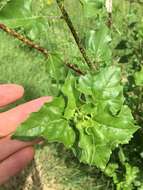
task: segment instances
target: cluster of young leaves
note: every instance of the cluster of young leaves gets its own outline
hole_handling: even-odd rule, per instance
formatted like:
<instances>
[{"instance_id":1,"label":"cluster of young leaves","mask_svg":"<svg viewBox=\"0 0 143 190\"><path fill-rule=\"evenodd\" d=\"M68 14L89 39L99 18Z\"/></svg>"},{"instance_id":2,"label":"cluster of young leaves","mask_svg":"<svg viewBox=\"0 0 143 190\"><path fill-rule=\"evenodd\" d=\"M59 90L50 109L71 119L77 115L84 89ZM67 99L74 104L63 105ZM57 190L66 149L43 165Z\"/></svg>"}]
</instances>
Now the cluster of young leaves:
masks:
<instances>
[{"instance_id":1,"label":"cluster of young leaves","mask_svg":"<svg viewBox=\"0 0 143 190\"><path fill-rule=\"evenodd\" d=\"M132 165L128 162L127 158L124 153L123 149L120 147L118 152L119 162L120 163L109 163L105 170L105 172L108 176L112 177L113 181L116 186L116 189L119 190L130 190L135 188L139 190L142 190L143 186L143 184L139 179L138 177L140 172L138 167ZM124 169L124 174L122 171L120 174L120 167L123 167L122 168L123 171ZM119 164L120 166L119 168Z\"/></svg>"},{"instance_id":2,"label":"cluster of young leaves","mask_svg":"<svg viewBox=\"0 0 143 190\"><path fill-rule=\"evenodd\" d=\"M130 110L128 106L124 105L123 88L120 83L121 79L121 72L119 67L112 66L101 69L101 71L95 75L89 74L77 78L70 73L69 73L63 86L61 89L61 95L53 100L52 102L45 104L39 112L33 113L29 119L19 127L13 137L13 138L32 139L39 137L41 137L50 142L59 142L64 144L68 148L72 149L74 153L79 159L80 161L90 165L94 165L104 170L110 158L112 151L120 144L127 144L132 137L133 133L139 128L135 124Z\"/></svg>"}]
</instances>

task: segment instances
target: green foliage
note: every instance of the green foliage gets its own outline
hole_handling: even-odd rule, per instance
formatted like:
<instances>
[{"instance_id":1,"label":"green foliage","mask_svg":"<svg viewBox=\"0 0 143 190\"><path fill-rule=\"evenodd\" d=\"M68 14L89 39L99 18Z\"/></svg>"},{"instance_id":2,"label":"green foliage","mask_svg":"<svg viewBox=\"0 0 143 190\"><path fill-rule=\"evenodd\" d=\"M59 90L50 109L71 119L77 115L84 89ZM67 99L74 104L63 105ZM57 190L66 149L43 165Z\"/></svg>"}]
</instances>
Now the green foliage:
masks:
<instances>
[{"instance_id":1,"label":"green foliage","mask_svg":"<svg viewBox=\"0 0 143 190\"><path fill-rule=\"evenodd\" d=\"M11 27L12 27L16 28L14 27L24 26L28 24L34 22L30 19L32 19L31 10L31 2L33 1L29 0L27 1L23 0L19 1L17 0L13 0L15 1L9 1L4 7L1 11L0 18L1 22L2 22L7 25Z\"/></svg>"},{"instance_id":2,"label":"green foliage","mask_svg":"<svg viewBox=\"0 0 143 190\"><path fill-rule=\"evenodd\" d=\"M43 107L40 112L32 114L29 120L26 121L22 126L18 128L13 138L21 138L22 136L27 139L30 137L34 138L41 137L47 139L45 140L62 142L67 147L71 147L81 162L87 163L91 165L95 165L103 170L104 170L110 158L112 151L120 144L127 144L131 138L133 133L139 128L134 125L134 120L130 110L127 106L123 105L124 100L123 95L123 89L120 83L120 69L117 67L110 67L101 70L97 75L93 76L91 74L80 77L76 84L75 78L70 74L68 75L64 84L62 88L62 92L65 98L65 102L63 105L63 99L59 98L54 100L50 103ZM76 91L75 87L80 93L76 93L75 97L74 92ZM79 134L74 133L75 127ZM79 98L84 95L85 97L83 100ZM76 101L79 100L78 105L80 106L76 106ZM75 138L75 135L79 135Z\"/></svg>"},{"instance_id":3,"label":"green foliage","mask_svg":"<svg viewBox=\"0 0 143 190\"><path fill-rule=\"evenodd\" d=\"M43 107L38 113L33 113L29 120L28 120L23 124L22 128L19 127L14 136L16 138L25 139L25 138L29 139L29 138L33 139L34 138L43 137L44 139L48 139L49 142L57 141L58 142L62 142L66 147L70 147L73 145L75 137L73 130L68 124L68 122L63 118L62 117L64 105L64 101L63 98L55 98L52 102L45 105Z\"/></svg>"},{"instance_id":4,"label":"green foliage","mask_svg":"<svg viewBox=\"0 0 143 190\"><path fill-rule=\"evenodd\" d=\"M112 63L112 53L110 47L111 38L109 34L109 30L107 26L104 23L103 25L101 24L97 30L90 30L87 34L85 42L85 45L87 49L94 57L97 63L103 62L104 64L109 65Z\"/></svg>"},{"instance_id":5,"label":"green foliage","mask_svg":"<svg viewBox=\"0 0 143 190\"><path fill-rule=\"evenodd\" d=\"M112 164L108 165L108 166L105 172L108 174L106 175L113 177L114 182L116 185L116 189L119 190L127 190L134 189L135 186L140 186L140 183L137 178L138 176L139 171L138 167L134 167L128 164L129 163L124 163L125 171L126 172L125 175L121 181L120 177L119 179L116 173L115 174L115 170L119 169L117 164Z\"/></svg>"},{"instance_id":6,"label":"green foliage","mask_svg":"<svg viewBox=\"0 0 143 190\"><path fill-rule=\"evenodd\" d=\"M121 174L119 174L119 165L114 163L110 163L106 168L105 173L109 176L113 178L114 184L116 184L116 189L119 190L128 190L136 188L138 189L142 188L142 185L138 178L139 172L139 168L135 166L133 166L127 162L126 157L124 153L122 148L120 148L119 153L119 157L120 163L125 171L125 172L124 176L121 172Z\"/></svg>"},{"instance_id":7,"label":"green foliage","mask_svg":"<svg viewBox=\"0 0 143 190\"><path fill-rule=\"evenodd\" d=\"M0 77L0 83L15 83L23 85L25 89L25 94L22 100L18 101L17 104L19 104L41 96L51 95L56 96L57 94L57 85L53 84L49 75L49 73L47 76L48 68L45 71L45 66L47 66L47 62L42 56L38 56L37 52L31 51L26 47L21 47L21 43L5 34L2 32L0 32L0 68L1 72ZM43 186L51 186L54 190L55 186L59 189L62 188L76 190L76 189L80 190L93 188L95 190L98 186L100 190L106 186L112 180L107 180L103 174L100 174L100 171L94 167L88 167L87 165L79 164L72 154L68 151L60 144L55 143L51 143L41 148L36 149L36 153L35 158L36 162L36 166L39 172L38 173ZM33 172L31 172L31 168L27 167L18 177L13 178L7 183L5 185L0 187L0 190L9 190L12 186L14 189L27 188L30 190L37 187L39 183L38 178L29 180ZM23 182L27 176L28 172L28 178L24 188L23 186ZM100 176L95 181L96 175ZM54 178L56 181L53 182Z\"/></svg>"},{"instance_id":8,"label":"green foliage","mask_svg":"<svg viewBox=\"0 0 143 190\"><path fill-rule=\"evenodd\" d=\"M0 6L0 21L10 27L15 29L49 50L49 58L45 60L41 55L27 49L24 54L22 52L25 47L16 42L18 48L14 51L10 45L10 55L6 54L1 47L1 60L9 59L9 56L13 56L15 68L8 62L9 73L15 73L18 69L21 76L26 76L17 65L25 60L25 73L28 63L34 63L29 66L29 74L25 78L27 87L33 81L30 71L36 74L32 74L37 79L38 88L45 94L51 94L57 97L51 102L43 106L40 111L31 115L31 117L18 128L14 136L16 138L26 140L41 137L50 142L57 142L62 143L73 152L80 162L99 167L107 176L112 178L117 190L125 190L142 189L143 179L141 174L142 162L141 153L143 152L142 132L143 113L142 102L142 66L143 50L142 52L143 23L141 19L142 15L141 1L113 1L112 26L110 29L106 25L109 21L109 16L105 7L105 0L100 0L96 1L88 0L72 1L72 4L65 0L63 2L71 18L87 54L90 58L93 64L93 70L88 70L78 49L65 24L57 7L56 1L38 0L2 0ZM85 75L79 76L74 72L68 70L64 63L71 63L83 71ZM9 76L5 75L8 81L13 82L18 80L14 77L10 81ZM22 77L18 83L23 84ZM41 66L35 66L39 62ZM37 96L43 94L37 92ZM116 154L120 148L119 155ZM3 34L4 39L8 38ZM32 91L35 88L28 88ZM94 68L94 63L96 66L96 71ZM56 15L56 18L50 17Z\"/></svg>"},{"instance_id":9,"label":"green foliage","mask_svg":"<svg viewBox=\"0 0 143 190\"><path fill-rule=\"evenodd\" d=\"M81 2L84 8L84 12L85 16L91 18L89 17L94 17L97 13L95 11L96 9L100 9L103 8L105 1L106 0L96 0L98 1L90 0L81 0Z\"/></svg>"},{"instance_id":10,"label":"green foliage","mask_svg":"<svg viewBox=\"0 0 143 190\"><path fill-rule=\"evenodd\" d=\"M21 27L25 27L25 28L30 26L32 27L35 23L38 28L38 25L40 25L35 22L42 23L42 18L44 22L44 15L41 15L40 10L42 9L44 1L43 2L38 1L36 4L36 1L30 0L20 0L22 1L14 0L8 0L3 7L0 14L0 21L9 26L13 28ZM46 24L46 23L47 22L43 23Z\"/></svg>"},{"instance_id":11,"label":"green foliage","mask_svg":"<svg viewBox=\"0 0 143 190\"><path fill-rule=\"evenodd\" d=\"M135 73L135 82L137 86L143 86L143 68L142 66L141 70Z\"/></svg>"}]
</instances>

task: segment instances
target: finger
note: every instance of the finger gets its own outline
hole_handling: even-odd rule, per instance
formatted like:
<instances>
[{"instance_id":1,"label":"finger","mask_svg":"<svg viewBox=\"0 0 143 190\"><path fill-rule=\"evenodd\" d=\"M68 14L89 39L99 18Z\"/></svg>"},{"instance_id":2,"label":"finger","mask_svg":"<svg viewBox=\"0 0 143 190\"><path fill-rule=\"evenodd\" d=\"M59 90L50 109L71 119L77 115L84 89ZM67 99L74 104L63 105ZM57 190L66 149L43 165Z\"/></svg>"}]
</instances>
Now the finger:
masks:
<instances>
[{"instance_id":1,"label":"finger","mask_svg":"<svg viewBox=\"0 0 143 190\"><path fill-rule=\"evenodd\" d=\"M28 142L24 142L16 140L11 140L10 137L7 137L0 140L0 162L2 161L11 155L17 152L22 149L28 147L26 146L30 146L34 145L34 144L39 142L38 140L36 141Z\"/></svg>"},{"instance_id":2,"label":"finger","mask_svg":"<svg viewBox=\"0 0 143 190\"><path fill-rule=\"evenodd\" d=\"M5 85L0 85L0 107L2 107L15 101L23 96L24 92L24 88L22 86L14 84L5 84L7 85L3 84Z\"/></svg>"},{"instance_id":3,"label":"finger","mask_svg":"<svg viewBox=\"0 0 143 190\"><path fill-rule=\"evenodd\" d=\"M1 163L0 164L0 185L1 185L7 181L11 177L15 175L21 171L33 158L34 156L34 149L32 147L28 147L24 149L23 149L18 152L17 152L5 160Z\"/></svg>"},{"instance_id":4,"label":"finger","mask_svg":"<svg viewBox=\"0 0 143 190\"><path fill-rule=\"evenodd\" d=\"M42 97L29 102L12 109L6 112L0 114L0 137L2 137L6 136L14 131L16 131L15 130L19 124L27 119L30 113L38 111L44 103L49 101L53 98L49 97Z\"/></svg>"}]
</instances>

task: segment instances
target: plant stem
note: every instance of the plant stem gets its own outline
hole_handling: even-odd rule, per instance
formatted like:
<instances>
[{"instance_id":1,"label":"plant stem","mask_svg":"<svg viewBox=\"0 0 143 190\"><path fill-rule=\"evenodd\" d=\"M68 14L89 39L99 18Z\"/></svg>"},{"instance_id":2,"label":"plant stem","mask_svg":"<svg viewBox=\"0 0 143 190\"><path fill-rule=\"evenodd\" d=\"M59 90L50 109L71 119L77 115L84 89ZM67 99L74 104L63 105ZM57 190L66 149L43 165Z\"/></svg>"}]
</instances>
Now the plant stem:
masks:
<instances>
[{"instance_id":1,"label":"plant stem","mask_svg":"<svg viewBox=\"0 0 143 190\"><path fill-rule=\"evenodd\" d=\"M68 14L68 13L65 8L63 4L62 0L56 0L57 3L59 8L60 9L63 16L63 18L65 21L71 32L78 47L85 61L90 68L92 67L92 64L88 56L87 55L85 50L78 35L74 26Z\"/></svg>"},{"instance_id":2,"label":"plant stem","mask_svg":"<svg viewBox=\"0 0 143 190\"><path fill-rule=\"evenodd\" d=\"M107 25L110 29L112 26L112 4L113 4L112 0L106 0L105 5L107 10L108 16L108 20Z\"/></svg>"},{"instance_id":3,"label":"plant stem","mask_svg":"<svg viewBox=\"0 0 143 190\"><path fill-rule=\"evenodd\" d=\"M49 54L47 49L44 48L37 44L36 44L32 41L28 39L24 36L12 29L11 29L5 25L1 23L0 24L0 29L4 31L10 35L16 38L25 44L39 51L47 57L48 57Z\"/></svg>"},{"instance_id":4,"label":"plant stem","mask_svg":"<svg viewBox=\"0 0 143 190\"><path fill-rule=\"evenodd\" d=\"M66 63L67 66L73 70L78 74L80 75L84 75L86 73L83 72L78 68L74 65L69 63Z\"/></svg>"},{"instance_id":5,"label":"plant stem","mask_svg":"<svg viewBox=\"0 0 143 190\"><path fill-rule=\"evenodd\" d=\"M46 48L42 47L39 45L28 39L24 36L12 29L1 23L0 24L0 29L2 30L11 36L12 36L28 46L29 46L34 49L35 49L40 52L41 52L47 59L49 55L49 51ZM76 72L76 73L82 75L80 74L84 74L83 72L74 65L69 63L65 64L71 69Z\"/></svg>"},{"instance_id":6,"label":"plant stem","mask_svg":"<svg viewBox=\"0 0 143 190\"><path fill-rule=\"evenodd\" d=\"M112 13L108 13L108 21L107 25L109 28L110 30L112 26Z\"/></svg>"}]
</instances>

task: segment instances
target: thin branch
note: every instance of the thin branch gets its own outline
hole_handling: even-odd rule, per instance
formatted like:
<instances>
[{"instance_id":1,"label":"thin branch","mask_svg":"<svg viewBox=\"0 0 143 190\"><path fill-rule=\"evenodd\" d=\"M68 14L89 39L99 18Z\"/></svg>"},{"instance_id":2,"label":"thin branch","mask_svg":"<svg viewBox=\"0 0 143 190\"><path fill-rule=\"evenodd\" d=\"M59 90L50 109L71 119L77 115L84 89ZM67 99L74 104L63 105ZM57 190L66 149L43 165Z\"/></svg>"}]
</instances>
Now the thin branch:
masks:
<instances>
[{"instance_id":1,"label":"thin branch","mask_svg":"<svg viewBox=\"0 0 143 190\"><path fill-rule=\"evenodd\" d=\"M47 59L49 55L49 51L46 48L42 47L39 45L28 39L24 36L12 29L11 29L5 25L1 23L0 24L0 30L2 30L11 36L12 36L28 46L29 46L34 49L35 49L41 53L42 53ZM84 74L83 72L74 65L72 64L66 63L67 66L74 71L79 74Z\"/></svg>"},{"instance_id":2,"label":"thin branch","mask_svg":"<svg viewBox=\"0 0 143 190\"><path fill-rule=\"evenodd\" d=\"M78 68L74 65L69 63L68 63L65 64L71 69L74 70L77 74L82 75L86 74L83 72Z\"/></svg>"},{"instance_id":3,"label":"thin branch","mask_svg":"<svg viewBox=\"0 0 143 190\"><path fill-rule=\"evenodd\" d=\"M90 68L92 67L92 64L88 56L87 55L85 50L78 35L74 26L68 14L68 13L65 8L63 4L63 1L61 0L56 0L57 3L59 8L60 9L63 16L63 18L65 21L71 32L78 47L85 61Z\"/></svg>"},{"instance_id":4,"label":"thin branch","mask_svg":"<svg viewBox=\"0 0 143 190\"><path fill-rule=\"evenodd\" d=\"M108 16L108 20L107 25L110 29L112 26L112 2L113 4L112 0L106 0L105 5L107 10Z\"/></svg>"},{"instance_id":5,"label":"thin branch","mask_svg":"<svg viewBox=\"0 0 143 190\"><path fill-rule=\"evenodd\" d=\"M28 39L24 36L15 31L16 30L11 29L5 25L1 23L0 24L0 29L4 31L10 35L16 38L25 44L37 50L43 54L44 54L47 58L49 54L47 49L44 48L37 44L36 44L32 41Z\"/></svg>"},{"instance_id":6,"label":"thin branch","mask_svg":"<svg viewBox=\"0 0 143 190\"><path fill-rule=\"evenodd\" d=\"M107 25L110 30L112 26L112 13L108 13L108 20Z\"/></svg>"}]
</instances>

